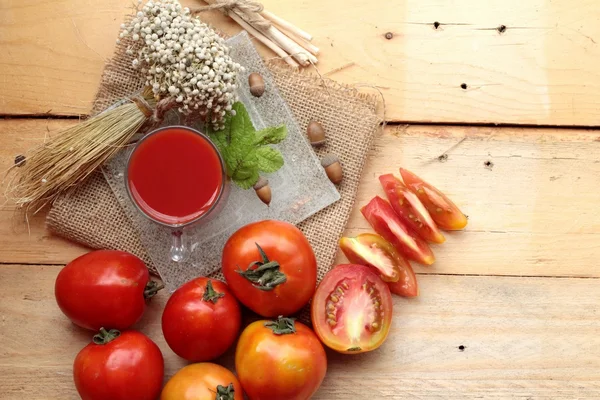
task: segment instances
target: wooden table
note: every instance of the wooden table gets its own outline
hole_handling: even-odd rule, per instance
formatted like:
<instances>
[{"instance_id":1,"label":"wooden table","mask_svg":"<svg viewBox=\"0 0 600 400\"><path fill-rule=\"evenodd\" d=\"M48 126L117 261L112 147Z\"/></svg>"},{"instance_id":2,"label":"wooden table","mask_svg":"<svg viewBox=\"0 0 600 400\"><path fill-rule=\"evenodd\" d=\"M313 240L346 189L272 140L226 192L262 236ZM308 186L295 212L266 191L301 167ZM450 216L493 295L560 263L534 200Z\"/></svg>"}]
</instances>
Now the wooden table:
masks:
<instances>
[{"instance_id":1,"label":"wooden table","mask_svg":"<svg viewBox=\"0 0 600 400\"><path fill-rule=\"evenodd\" d=\"M600 123L600 23L600 3L596 0L454 0L263 1L268 9L313 33L322 53L318 67L322 74L351 85L374 84L385 95L387 127L373 145L358 195L357 208L379 191L376 177L403 166L421 173L449 193L471 218L467 230L449 235L447 243L434 249L438 260L432 267L416 267L422 295L414 300L396 299L393 326L389 339L378 352L351 357L330 354L329 373L316 399L600 399L600 270L597 263L600 258L600 133L592 128ZM4 0L0 5L0 115L0 169L5 170L19 154L89 111L105 59L111 56L118 27L129 6L130 0L79 1L75 0ZM75 354L90 340L89 334L73 327L55 306L53 282L62 265L88 250L50 235L44 228L44 215L35 216L27 225L15 218L10 203L0 213L0 399L75 399L71 367ZM166 347L158 321L166 296L160 294L138 327L158 342L165 354L168 376L184 364ZM203 16L228 35L238 29L215 11ZM370 230L356 209L346 229L351 234ZM265 58L274 56L262 47Z\"/></svg>"}]
</instances>

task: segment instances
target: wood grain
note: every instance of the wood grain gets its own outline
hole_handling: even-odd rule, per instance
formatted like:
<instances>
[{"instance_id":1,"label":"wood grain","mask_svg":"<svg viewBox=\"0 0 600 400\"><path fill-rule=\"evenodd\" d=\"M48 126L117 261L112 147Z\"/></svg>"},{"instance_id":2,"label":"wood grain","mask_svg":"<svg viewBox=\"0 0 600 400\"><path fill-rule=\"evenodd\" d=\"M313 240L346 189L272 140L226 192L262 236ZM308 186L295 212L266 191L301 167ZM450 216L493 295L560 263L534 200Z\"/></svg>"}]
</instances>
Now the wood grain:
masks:
<instances>
[{"instance_id":1,"label":"wood grain","mask_svg":"<svg viewBox=\"0 0 600 400\"><path fill-rule=\"evenodd\" d=\"M386 119L391 121L458 122L597 126L600 122L600 75L597 68L600 57L600 26L597 22L600 6L597 0L580 0L575 7L570 0L492 0L483 2L470 0L399 0L370 2L362 0L285 2L274 0L263 0L269 10L314 34L314 43L322 49L318 66L322 74L334 71L329 77L348 84L377 86L385 96L387 108ZM0 5L0 74L0 114L33 114L76 115L88 112L98 84L104 60L111 56L119 24L131 5L131 0L109 0L98 3L73 0L5 0ZM201 17L228 35L238 31L237 26L216 11ZM273 53L258 45L264 57L274 57ZM193 6L202 4L197 0L184 0L183 4ZM496 29L502 25L507 28L501 33Z\"/></svg>"},{"instance_id":2,"label":"wood grain","mask_svg":"<svg viewBox=\"0 0 600 400\"><path fill-rule=\"evenodd\" d=\"M431 267L414 266L419 273L599 277L597 261L600 257L600 215L597 209L600 199L600 133L591 130L446 127L442 126L392 126L376 139L364 172L353 213L347 226L347 235L371 231L358 210L375 195L384 196L376 177L385 173L397 173L400 166L413 170L449 194L470 218L466 231L447 234L447 244L433 247L438 261ZM31 235L9 207L0 211L0 244L0 263L19 263L50 264L65 263L85 251L49 234L43 226L43 215L30 222ZM4 170L14 162L14 156L43 141L45 134L53 135L58 129L76 122L67 120L56 121L15 119L0 121L0 136L3 144L0 148L0 169ZM448 155L445 163L437 160L442 153ZM489 160L494 166L485 166Z\"/></svg>"},{"instance_id":3,"label":"wood grain","mask_svg":"<svg viewBox=\"0 0 600 400\"><path fill-rule=\"evenodd\" d=\"M395 298L393 326L387 341L378 351L358 356L344 356L329 352L328 375L315 399L355 399L368 397L387 399L591 399L600 397L600 352L596 339L600 324L597 314L600 297L600 279L421 276L421 297L415 300ZM0 396L3 400L30 399L77 399L72 380L72 362L78 351L89 342L91 334L75 327L59 311L54 301L53 284L60 267L13 265L0 267L0 282L9 282L0 293L0 336L4 339L0 351ZM185 364L166 345L160 327L160 315L167 296L162 292L150 305L142 321L136 327L157 342L164 354L167 377ZM232 351L219 361L232 368Z\"/></svg>"}]
</instances>

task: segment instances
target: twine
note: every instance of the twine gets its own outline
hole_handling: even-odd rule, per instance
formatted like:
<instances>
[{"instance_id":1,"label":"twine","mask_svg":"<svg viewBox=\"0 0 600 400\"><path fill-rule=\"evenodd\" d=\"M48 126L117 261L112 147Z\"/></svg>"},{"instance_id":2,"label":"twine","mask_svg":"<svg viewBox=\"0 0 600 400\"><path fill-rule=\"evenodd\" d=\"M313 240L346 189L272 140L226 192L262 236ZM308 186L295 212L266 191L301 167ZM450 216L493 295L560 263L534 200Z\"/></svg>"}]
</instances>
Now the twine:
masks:
<instances>
[{"instance_id":1,"label":"twine","mask_svg":"<svg viewBox=\"0 0 600 400\"><path fill-rule=\"evenodd\" d=\"M147 118L151 117L154 113L154 111L148 102L141 95L137 94L134 95L130 97L130 99L138 108L145 116Z\"/></svg>"},{"instance_id":2,"label":"twine","mask_svg":"<svg viewBox=\"0 0 600 400\"><path fill-rule=\"evenodd\" d=\"M129 97L129 98L137 107L144 115L148 119L150 119L149 124L150 127L153 127L161 123L164 119L166 113L176 105L176 101L172 97L165 98L157 102L156 106L153 108L144 97L144 96L138 93Z\"/></svg>"},{"instance_id":3,"label":"twine","mask_svg":"<svg viewBox=\"0 0 600 400\"><path fill-rule=\"evenodd\" d=\"M267 30L271 27L271 23L259 14L264 10L264 6L260 3L256 1L250 0L210 0L211 5L196 8L192 11L197 12L202 12L214 10L220 10L227 15L232 12L234 12L254 27L263 30Z\"/></svg>"}]
</instances>

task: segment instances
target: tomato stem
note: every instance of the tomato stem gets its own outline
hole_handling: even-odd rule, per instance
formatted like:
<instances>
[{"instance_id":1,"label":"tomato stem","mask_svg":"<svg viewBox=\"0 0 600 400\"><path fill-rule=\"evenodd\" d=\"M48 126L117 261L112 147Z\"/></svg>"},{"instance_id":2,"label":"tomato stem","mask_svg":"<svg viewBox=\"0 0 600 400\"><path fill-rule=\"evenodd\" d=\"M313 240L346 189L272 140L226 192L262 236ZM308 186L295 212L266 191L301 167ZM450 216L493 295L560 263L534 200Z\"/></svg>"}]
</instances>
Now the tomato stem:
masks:
<instances>
[{"instance_id":1,"label":"tomato stem","mask_svg":"<svg viewBox=\"0 0 600 400\"><path fill-rule=\"evenodd\" d=\"M211 280L208 280L203 297L203 301L209 302L209 301L215 304L217 303L218 299L225 296L225 293L221 293L214 290Z\"/></svg>"},{"instance_id":2,"label":"tomato stem","mask_svg":"<svg viewBox=\"0 0 600 400\"><path fill-rule=\"evenodd\" d=\"M235 392L234 388L233 383L230 383L227 387L220 385L217 386L216 396L215 400L234 400L234 392Z\"/></svg>"},{"instance_id":3,"label":"tomato stem","mask_svg":"<svg viewBox=\"0 0 600 400\"><path fill-rule=\"evenodd\" d=\"M263 261L253 261L248 267L246 271L238 270L237 272L252 283L255 288L265 291L273 290L275 287L287 281L286 275L280 271L280 264L276 261L270 261L263 249L256 243L255 243Z\"/></svg>"},{"instance_id":4,"label":"tomato stem","mask_svg":"<svg viewBox=\"0 0 600 400\"><path fill-rule=\"evenodd\" d=\"M296 332L294 318L286 318L280 315L276 321L268 321L263 325L272 330L275 335L291 334Z\"/></svg>"},{"instance_id":5,"label":"tomato stem","mask_svg":"<svg viewBox=\"0 0 600 400\"><path fill-rule=\"evenodd\" d=\"M144 292L144 298L146 299L150 299L157 294L160 290L164 288L164 284L154 281L150 280L146 285Z\"/></svg>"},{"instance_id":6,"label":"tomato stem","mask_svg":"<svg viewBox=\"0 0 600 400\"><path fill-rule=\"evenodd\" d=\"M109 343L115 339L120 336L121 332L119 330L113 329L107 331L105 328L101 327L98 334L94 335L93 340L94 343L98 345L105 345Z\"/></svg>"}]
</instances>

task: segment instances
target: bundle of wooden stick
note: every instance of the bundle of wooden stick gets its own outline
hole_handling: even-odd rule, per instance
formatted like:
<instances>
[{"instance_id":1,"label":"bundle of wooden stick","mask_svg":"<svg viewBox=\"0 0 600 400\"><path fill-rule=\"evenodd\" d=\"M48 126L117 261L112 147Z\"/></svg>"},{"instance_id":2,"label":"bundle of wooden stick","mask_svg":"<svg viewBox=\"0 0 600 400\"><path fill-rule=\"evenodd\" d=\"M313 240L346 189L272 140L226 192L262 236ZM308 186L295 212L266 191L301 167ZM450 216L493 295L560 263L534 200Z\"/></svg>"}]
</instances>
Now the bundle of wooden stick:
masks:
<instances>
[{"instance_id":1,"label":"bundle of wooden stick","mask_svg":"<svg viewBox=\"0 0 600 400\"><path fill-rule=\"evenodd\" d=\"M192 10L196 12L200 12L218 9L230 17L253 36L273 51L293 67L306 66L317 63L317 56L319 52L319 48L312 44L312 36L289 22L264 9L263 5L253 0L203 0L210 5Z\"/></svg>"}]
</instances>

